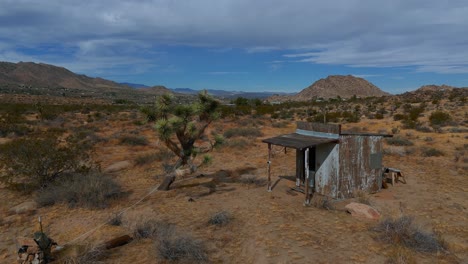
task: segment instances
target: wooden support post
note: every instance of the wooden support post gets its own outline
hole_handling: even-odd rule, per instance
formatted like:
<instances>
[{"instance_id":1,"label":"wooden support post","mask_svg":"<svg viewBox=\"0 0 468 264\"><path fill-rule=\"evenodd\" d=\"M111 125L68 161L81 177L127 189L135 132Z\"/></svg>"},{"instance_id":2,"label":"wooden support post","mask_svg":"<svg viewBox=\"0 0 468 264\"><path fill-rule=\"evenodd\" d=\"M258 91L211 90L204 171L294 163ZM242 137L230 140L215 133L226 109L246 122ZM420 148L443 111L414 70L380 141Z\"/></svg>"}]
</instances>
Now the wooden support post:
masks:
<instances>
[{"instance_id":1,"label":"wooden support post","mask_svg":"<svg viewBox=\"0 0 468 264\"><path fill-rule=\"evenodd\" d=\"M271 143L268 143L268 160L267 164L268 176L268 192L270 192L272 191L271 178L271 156L272 152Z\"/></svg>"},{"instance_id":2,"label":"wooden support post","mask_svg":"<svg viewBox=\"0 0 468 264\"><path fill-rule=\"evenodd\" d=\"M309 171L309 149L308 147L305 151L304 159L305 169L305 200L304 205L308 206L309 204L310 206L309 184L310 186L309 179L310 174Z\"/></svg>"}]
</instances>

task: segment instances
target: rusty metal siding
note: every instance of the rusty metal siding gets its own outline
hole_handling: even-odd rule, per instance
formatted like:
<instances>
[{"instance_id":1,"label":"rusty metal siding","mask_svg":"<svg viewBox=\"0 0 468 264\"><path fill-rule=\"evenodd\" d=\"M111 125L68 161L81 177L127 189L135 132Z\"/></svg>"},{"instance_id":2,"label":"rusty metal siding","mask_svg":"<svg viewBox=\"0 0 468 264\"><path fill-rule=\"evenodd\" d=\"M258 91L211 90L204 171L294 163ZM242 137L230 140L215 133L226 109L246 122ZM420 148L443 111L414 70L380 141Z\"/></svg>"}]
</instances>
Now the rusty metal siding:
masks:
<instances>
[{"instance_id":1,"label":"rusty metal siding","mask_svg":"<svg viewBox=\"0 0 468 264\"><path fill-rule=\"evenodd\" d=\"M315 192L319 193L326 196L332 197L336 197L338 193L339 170L340 170L339 164L339 160L340 156L339 153L340 149L339 144L331 143L326 144L316 145L316 161L315 168L316 166L315 181Z\"/></svg>"},{"instance_id":2,"label":"rusty metal siding","mask_svg":"<svg viewBox=\"0 0 468 264\"><path fill-rule=\"evenodd\" d=\"M339 171L338 192L335 198L351 198L356 190L362 190L366 192L375 192L380 190L381 182L381 168L377 169L371 169L370 158L371 154L380 153L382 152L382 136L366 136L344 135L340 137L339 166Z\"/></svg>"}]
</instances>

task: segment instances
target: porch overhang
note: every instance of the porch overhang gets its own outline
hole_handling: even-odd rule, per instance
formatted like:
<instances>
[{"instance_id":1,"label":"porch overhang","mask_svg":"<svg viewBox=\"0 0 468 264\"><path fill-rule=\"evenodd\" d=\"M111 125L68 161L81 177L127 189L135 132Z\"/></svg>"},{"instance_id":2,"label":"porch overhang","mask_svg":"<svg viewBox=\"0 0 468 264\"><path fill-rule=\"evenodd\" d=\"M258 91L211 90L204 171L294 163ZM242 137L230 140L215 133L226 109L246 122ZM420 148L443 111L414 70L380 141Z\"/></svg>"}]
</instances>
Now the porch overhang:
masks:
<instances>
[{"instance_id":1,"label":"porch overhang","mask_svg":"<svg viewBox=\"0 0 468 264\"><path fill-rule=\"evenodd\" d=\"M311 136L295 133L291 133L265 139L262 140L262 142L269 144L275 145L301 150L312 147L318 145L328 143L337 143L340 141L336 138Z\"/></svg>"}]
</instances>

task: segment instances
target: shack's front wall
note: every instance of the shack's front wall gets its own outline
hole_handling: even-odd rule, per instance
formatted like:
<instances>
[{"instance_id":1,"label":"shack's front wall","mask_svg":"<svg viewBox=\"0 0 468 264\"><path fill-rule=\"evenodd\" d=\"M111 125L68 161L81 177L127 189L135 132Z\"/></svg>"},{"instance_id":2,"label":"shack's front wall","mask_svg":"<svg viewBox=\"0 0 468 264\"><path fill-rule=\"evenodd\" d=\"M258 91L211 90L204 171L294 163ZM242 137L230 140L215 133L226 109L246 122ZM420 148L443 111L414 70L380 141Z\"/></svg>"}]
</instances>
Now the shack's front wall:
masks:
<instances>
[{"instance_id":1,"label":"shack's front wall","mask_svg":"<svg viewBox=\"0 0 468 264\"><path fill-rule=\"evenodd\" d=\"M376 136L340 136L339 153L339 171L338 192L332 197L341 198L346 198L353 197L353 193L357 190L361 190L370 193L376 192L380 190L382 183L381 174L382 176L382 167L372 169L375 165L371 166L371 154L377 155L381 157L382 149L382 137Z\"/></svg>"},{"instance_id":2,"label":"shack's front wall","mask_svg":"<svg viewBox=\"0 0 468 264\"><path fill-rule=\"evenodd\" d=\"M315 166L316 170L315 177L315 192L319 193L326 196L336 198L338 193L338 187L340 171L339 161L340 157L339 153L340 149L339 144L333 143L329 143L325 144L321 144L316 146L316 153Z\"/></svg>"}]
</instances>

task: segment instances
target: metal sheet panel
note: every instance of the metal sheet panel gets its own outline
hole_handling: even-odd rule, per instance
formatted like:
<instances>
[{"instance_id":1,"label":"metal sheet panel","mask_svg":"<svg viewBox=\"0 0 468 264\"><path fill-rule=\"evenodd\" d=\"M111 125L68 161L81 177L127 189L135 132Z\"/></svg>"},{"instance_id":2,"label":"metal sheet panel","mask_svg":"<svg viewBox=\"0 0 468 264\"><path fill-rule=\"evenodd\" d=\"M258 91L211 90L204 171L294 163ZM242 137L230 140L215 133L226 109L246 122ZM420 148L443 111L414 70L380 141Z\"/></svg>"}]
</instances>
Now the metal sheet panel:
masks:
<instances>
[{"instance_id":1,"label":"metal sheet panel","mask_svg":"<svg viewBox=\"0 0 468 264\"><path fill-rule=\"evenodd\" d=\"M340 137L340 162L339 166L340 175L338 185L338 193L337 198L347 198L352 197L355 191L360 190L368 192L375 192L381 189L381 168L372 168L371 165L370 157L372 153L378 153L382 152L382 136L355 136L348 135Z\"/></svg>"},{"instance_id":2,"label":"metal sheet panel","mask_svg":"<svg viewBox=\"0 0 468 264\"><path fill-rule=\"evenodd\" d=\"M321 144L332 142L337 142L338 140L336 139L317 137L302 135L295 133L290 133L292 134L287 134L269 138L262 140L262 142L281 146L288 147L301 150L302 149L309 148Z\"/></svg>"},{"instance_id":3,"label":"metal sheet panel","mask_svg":"<svg viewBox=\"0 0 468 264\"><path fill-rule=\"evenodd\" d=\"M339 172L340 169L339 164L339 160L340 156L339 154L340 148L338 144L329 143L327 144L323 144L316 147L316 159L315 188L315 192L319 193L323 195L335 198L338 194L338 190Z\"/></svg>"}]
</instances>

